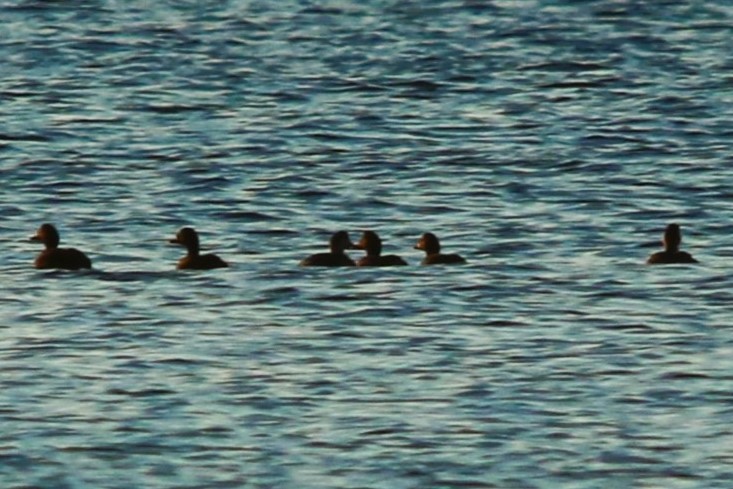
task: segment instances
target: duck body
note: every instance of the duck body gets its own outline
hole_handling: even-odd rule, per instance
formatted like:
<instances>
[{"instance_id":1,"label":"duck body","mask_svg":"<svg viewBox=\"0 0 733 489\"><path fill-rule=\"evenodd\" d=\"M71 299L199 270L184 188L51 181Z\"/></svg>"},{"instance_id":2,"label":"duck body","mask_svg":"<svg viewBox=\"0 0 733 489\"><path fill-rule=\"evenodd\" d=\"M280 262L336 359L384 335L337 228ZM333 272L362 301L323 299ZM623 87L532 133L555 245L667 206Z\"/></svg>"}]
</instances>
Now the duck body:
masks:
<instances>
[{"instance_id":1,"label":"duck body","mask_svg":"<svg viewBox=\"0 0 733 489\"><path fill-rule=\"evenodd\" d=\"M363 257L356 262L357 266L404 266L408 263L400 257L396 255L390 255L378 256L368 255Z\"/></svg>"},{"instance_id":2,"label":"duck body","mask_svg":"<svg viewBox=\"0 0 733 489\"><path fill-rule=\"evenodd\" d=\"M425 251L426 255L420 264L425 265L450 264L463 264L467 262L463 257L457 254L445 254L441 253L441 247L438 238L432 233L424 233L415 246L415 249L419 249Z\"/></svg>"},{"instance_id":3,"label":"duck body","mask_svg":"<svg viewBox=\"0 0 733 489\"><path fill-rule=\"evenodd\" d=\"M66 269L71 270L88 269L92 268L91 260L82 252L75 248L58 248L54 249L47 249L41 252L36 258L34 262L35 269Z\"/></svg>"},{"instance_id":4,"label":"duck body","mask_svg":"<svg viewBox=\"0 0 733 489\"><path fill-rule=\"evenodd\" d=\"M647 264L687 264L700 263L690 254L683 251L661 251L653 254L647 259Z\"/></svg>"},{"instance_id":5,"label":"duck body","mask_svg":"<svg viewBox=\"0 0 733 489\"><path fill-rule=\"evenodd\" d=\"M333 234L329 241L330 248L330 252L316 253L300 261L299 265L309 267L309 266L328 267L355 266L355 262L345 254L345 250L353 248L354 246L348 235L345 231L340 231Z\"/></svg>"},{"instance_id":6,"label":"duck body","mask_svg":"<svg viewBox=\"0 0 733 489\"><path fill-rule=\"evenodd\" d=\"M436 254L426 255L424 259L421 262L422 265L449 264L462 264L466 263L466 260L458 254L444 254L438 253Z\"/></svg>"},{"instance_id":7,"label":"duck body","mask_svg":"<svg viewBox=\"0 0 733 489\"><path fill-rule=\"evenodd\" d=\"M45 248L36 258L34 262L35 269L65 269L69 270L92 269L92 263L88 256L81 251L75 248L59 248L60 236L56 228L51 224L45 223L39 227L35 235L31 237L31 241L43 242Z\"/></svg>"},{"instance_id":8,"label":"duck body","mask_svg":"<svg viewBox=\"0 0 733 489\"><path fill-rule=\"evenodd\" d=\"M667 226L662 241L664 251L653 253L647 260L646 264L686 264L699 263L689 253L678 250L681 243L681 230L678 224L672 223Z\"/></svg>"},{"instance_id":9,"label":"duck body","mask_svg":"<svg viewBox=\"0 0 733 489\"><path fill-rule=\"evenodd\" d=\"M177 264L177 269L206 270L229 267L227 263L215 254L209 254L201 255L198 234L193 228L185 227L177 232L176 238L170 240L169 242L175 244L179 244L187 248L187 255L180 259Z\"/></svg>"},{"instance_id":10,"label":"duck body","mask_svg":"<svg viewBox=\"0 0 733 489\"><path fill-rule=\"evenodd\" d=\"M375 231L364 231L359 242L353 245L355 249L362 249L366 251L366 255L356 262L357 266L404 266L408 263L397 255L381 255L382 247L382 241Z\"/></svg>"},{"instance_id":11,"label":"duck body","mask_svg":"<svg viewBox=\"0 0 733 489\"><path fill-rule=\"evenodd\" d=\"M320 253L314 254L304 259L300 262L300 266L319 266L328 267L351 266L355 266L355 262L344 253L325 253Z\"/></svg>"},{"instance_id":12,"label":"duck body","mask_svg":"<svg viewBox=\"0 0 733 489\"><path fill-rule=\"evenodd\" d=\"M194 255L196 256L187 255L179 260L177 264L177 269L206 270L218 268L225 268L229 266L225 261L215 254L206 254L204 255Z\"/></svg>"}]
</instances>

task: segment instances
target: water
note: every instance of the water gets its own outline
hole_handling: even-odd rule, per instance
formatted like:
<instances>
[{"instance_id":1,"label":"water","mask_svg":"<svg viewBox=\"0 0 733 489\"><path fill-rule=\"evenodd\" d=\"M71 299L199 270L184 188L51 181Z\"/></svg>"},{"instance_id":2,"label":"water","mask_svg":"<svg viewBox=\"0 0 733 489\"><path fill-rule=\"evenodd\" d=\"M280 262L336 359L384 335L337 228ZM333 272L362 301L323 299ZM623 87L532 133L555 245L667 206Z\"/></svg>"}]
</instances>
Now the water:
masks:
<instances>
[{"instance_id":1,"label":"water","mask_svg":"<svg viewBox=\"0 0 733 489\"><path fill-rule=\"evenodd\" d=\"M0 304L0 485L4 488L416 488L435 487L556 488L728 488L733 475L730 312L733 203L731 53L733 10L726 2L387 1L357 2L124 2L93 0L80 2L2 2L0 103L0 271L5 289ZM379 230L387 252L400 254L413 265L396 269L299 269L300 258L324 249L331 231ZM64 244L85 250L95 263L92 272L35 271L31 265L39 246L26 240L41 222L57 224ZM231 262L230 269L195 274L173 270L182 250L166 244L184 224L198 228L204 247ZM669 221L682 224L683 246L702 262L700 266L644 267ZM437 233L446 251L463 254L468 266L421 268L413 244L425 230Z\"/></svg>"}]
</instances>

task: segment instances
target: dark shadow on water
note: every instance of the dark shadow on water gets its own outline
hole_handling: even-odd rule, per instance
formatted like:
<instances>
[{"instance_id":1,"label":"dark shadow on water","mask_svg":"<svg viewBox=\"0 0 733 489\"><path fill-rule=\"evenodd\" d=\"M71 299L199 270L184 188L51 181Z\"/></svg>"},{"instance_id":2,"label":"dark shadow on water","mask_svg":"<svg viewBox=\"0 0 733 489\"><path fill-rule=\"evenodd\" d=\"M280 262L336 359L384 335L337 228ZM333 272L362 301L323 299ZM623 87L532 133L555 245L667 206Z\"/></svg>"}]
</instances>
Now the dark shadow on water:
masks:
<instances>
[{"instance_id":1,"label":"dark shadow on water","mask_svg":"<svg viewBox=\"0 0 733 489\"><path fill-rule=\"evenodd\" d=\"M148 281L175 277L177 273L181 273L177 270L163 271L132 271L110 272L93 269L91 270L39 270L38 272L42 279L48 279L82 278L82 277L104 281L117 282L125 282Z\"/></svg>"},{"instance_id":2,"label":"dark shadow on water","mask_svg":"<svg viewBox=\"0 0 733 489\"><path fill-rule=\"evenodd\" d=\"M144 282L166 278L172 278L181 272L177 270L171 270L167 271L133 271L111 272L97 272L97 278L104 281L123 282L135 282L139 281Z\"/></svg>"}]
</instances>

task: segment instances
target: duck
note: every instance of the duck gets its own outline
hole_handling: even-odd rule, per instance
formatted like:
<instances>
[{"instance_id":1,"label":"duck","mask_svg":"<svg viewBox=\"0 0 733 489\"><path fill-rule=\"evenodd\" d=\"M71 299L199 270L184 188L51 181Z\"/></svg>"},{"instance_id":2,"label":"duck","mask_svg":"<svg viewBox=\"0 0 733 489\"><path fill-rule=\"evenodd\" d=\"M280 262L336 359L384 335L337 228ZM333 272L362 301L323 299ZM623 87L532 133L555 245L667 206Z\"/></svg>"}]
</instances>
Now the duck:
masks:
<instances>
[{"instance_id":1,"label":"duck","mask_svg":"<svg viewBox=\"0 0 733 489\"><path fill-rule=\"evenodd\" d=\"M376 232L369 230L363 232L360 241L354 244L354 248L366 251L366 255L356 262L356 266L402 266L407 265L407 262L397 255L381 255L382 247L382 243L381 239Z\"/></svg>"},{"instance_id":2,"label":"duck","mask_svg":"<svg viewBox=\"0 0 733 489\"><path fill-rule=\"evenodd\" d=\"M38 229L35 235L29 240L43 243L45 248L36 258L34 264L35 268L40 269L65 269L69 270L92 269L92 263L86 254L75 248L59 248L60 236L58 231L55 226L49 223L44 223Z\"/></svg>"},{"instance_id":3,"label":"duck","mask_svg":"<svg viewBox=\"0 0 733 489\"><path fill-rule=\"evenodd\" d=\"M183 245L187 250L187 255L180 259L177 264L177 269L207 270L211 269L228 267L228 264L218 256L214 254L209 254L201 255L200 250L198 233L192 227L183 227L177 233L175 238L170 240L170 243Z\"/></svg>"},{"instance_id":4,"label":"duck","mask_svg":"<svg viewBox=\"0 0 733 489\"><path fill-rule=\"evenodd\" d=\"M446 264L461 264L467 262L464 258L457 254L444 254L440 253L441 246L437 236L429 232L423 234L414 247L416 249L424 250L426 254L425 258L421 262L422 265Z\"/></svg>"},{"instance_id":5,"label":"duck","mask_svg":"<svg viewBox=\"0 0 733 489\"><path fill-rule=\"evenodd\" d=\"M346 231L338 231L331 236L330 241L330 252L326 253L320 253L314 254L302 260L299 264L301 266L324 266L328 267L349 266L355 266L355 262L345 254L345 250L354 248L354 244L351 241Z\"/></svg>"},{"instance_id":6,"label":"duck","mask_svg":"<svg viewBox=\"0 0 733 489\"><path fill-rule=\"evenodd\" d=\"M677 223L672 223L667 225L663 236L662 243L664 247L664 251L653 253L647 260L646 264L682 264L699 263L689 253L679 250L681 239L681 232L680 227Z\"/></svg>"}]
</instances>

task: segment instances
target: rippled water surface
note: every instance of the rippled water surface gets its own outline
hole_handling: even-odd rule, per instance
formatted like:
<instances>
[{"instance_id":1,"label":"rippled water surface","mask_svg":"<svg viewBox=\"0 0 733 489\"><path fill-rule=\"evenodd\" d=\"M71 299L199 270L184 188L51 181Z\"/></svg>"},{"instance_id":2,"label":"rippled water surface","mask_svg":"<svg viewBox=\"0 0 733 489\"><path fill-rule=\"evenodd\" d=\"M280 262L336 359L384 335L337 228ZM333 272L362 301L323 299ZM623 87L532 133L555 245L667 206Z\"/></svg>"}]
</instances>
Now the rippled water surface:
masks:
<instances>
[{"instance_id":1,"label":"rippled water surface","mask_svg":"<svg viewBox=\"0 0 733 489\"><path fill-rule=\"evenodd\" d=\"M726 488L733 478L733 340L730 308L733 283L733 109L733 8L723 1L702 2L443 0L158 2L99 0L77 1L2 1L0 102L0 272L5 290L0 299L0 485L4 488L533 488ZM395 269L304 269L296 265L307 254L324 250L331 232L379 230L387 253L399 253L412 265ZM86 250L96 269L88 272L38 271L31 267L39 246L26 240L43 221L57 224L64 244ZM201 273L174 270L182 251L166 242L185 224L198 228L204 247L230 261L231 268ZM668 222L681 223L685 247L701 262L700 266L644 266ZM440 235L444 249L467 257L465 267L420 267L415 241L426 230Z\"/></svg>"}]
</instances>

